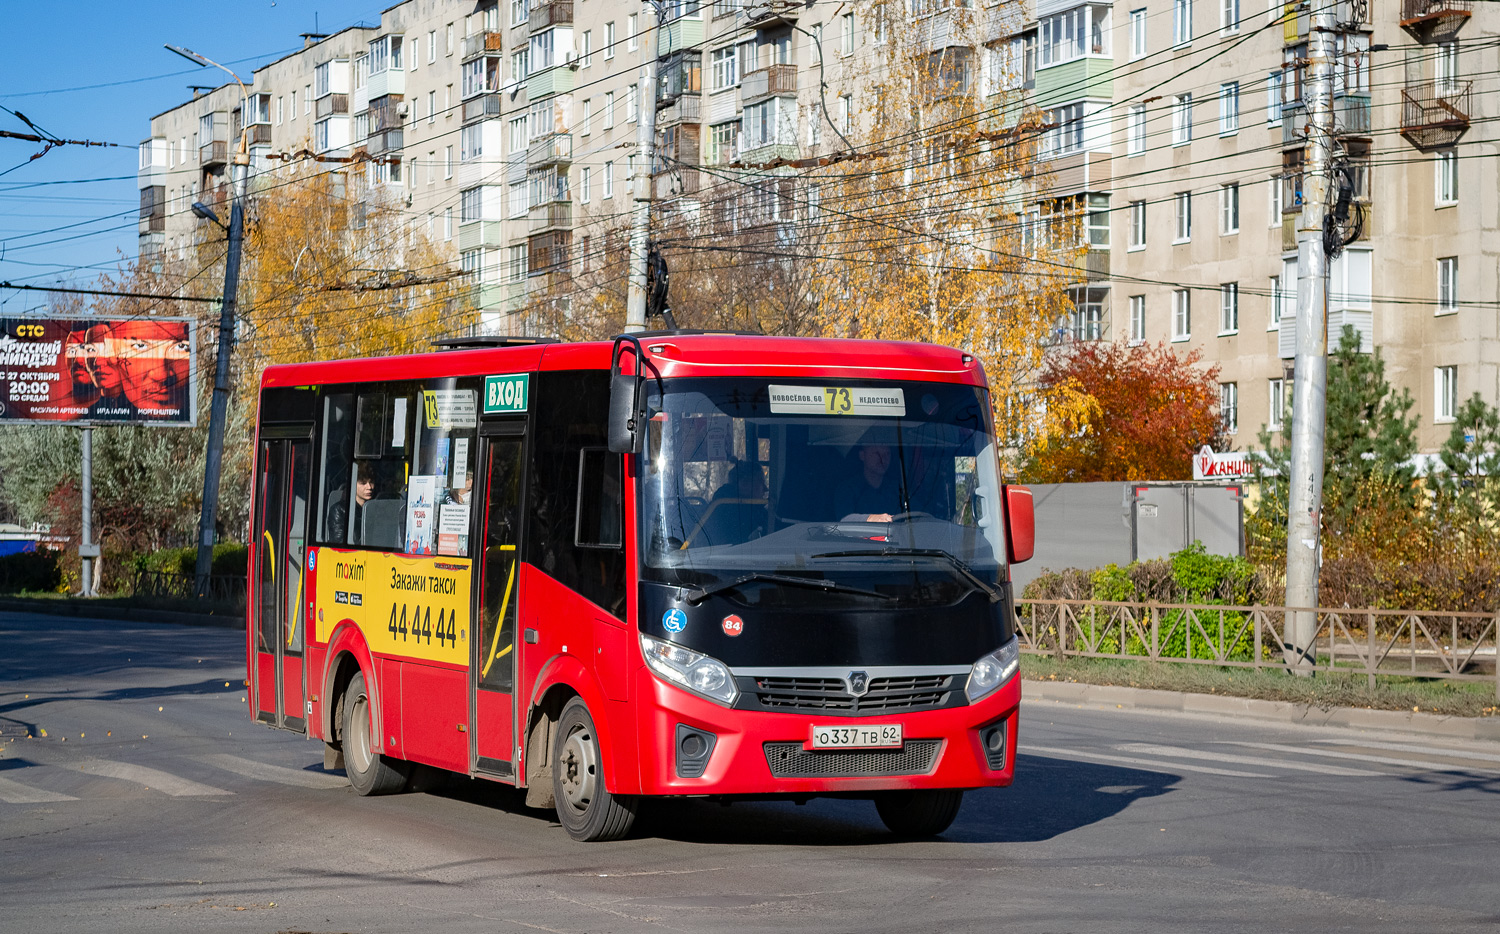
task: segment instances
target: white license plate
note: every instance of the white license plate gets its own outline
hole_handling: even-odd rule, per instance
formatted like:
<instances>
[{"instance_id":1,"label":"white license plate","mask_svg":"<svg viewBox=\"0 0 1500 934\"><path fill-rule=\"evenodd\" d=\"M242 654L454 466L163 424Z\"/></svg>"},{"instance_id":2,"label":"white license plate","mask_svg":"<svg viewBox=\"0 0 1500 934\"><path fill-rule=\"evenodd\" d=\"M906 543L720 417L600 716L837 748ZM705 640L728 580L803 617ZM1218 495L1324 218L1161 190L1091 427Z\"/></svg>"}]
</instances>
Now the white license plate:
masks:
<instances>
[{"instance_id":1,"label":"white license plate","mask_svg":"<svg viewBox=\"0 0 1500 934\"><path fill-rule=\"evenodd\" d=\"M824 724L811 726L809 748L815 749L836 748L899 747L903 746L903 729L901 724L870 724L853 726Z\"/></svg>"}]
</instances>

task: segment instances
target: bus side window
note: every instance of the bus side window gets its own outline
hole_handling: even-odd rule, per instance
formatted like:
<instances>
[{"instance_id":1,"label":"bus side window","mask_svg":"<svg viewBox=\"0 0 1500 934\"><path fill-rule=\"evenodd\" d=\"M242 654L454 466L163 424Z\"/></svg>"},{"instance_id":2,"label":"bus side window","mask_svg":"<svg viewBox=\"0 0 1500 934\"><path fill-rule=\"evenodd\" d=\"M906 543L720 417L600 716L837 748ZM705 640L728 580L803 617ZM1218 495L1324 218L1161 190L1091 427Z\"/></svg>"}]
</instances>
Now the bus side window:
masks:
<instances>
[{"instance_id":1,"label":"bus side window","mask_svg":"<svg viewBox=\"0 0 1500 934\"><path fill-rule=\"evenodd\" d=\"M365 392L359 396L357 429L354 456L358 458L375 458L381 456L384 447L385 395L379 392Z\"/></svg>"},{"instance_id":2,"label":"bus side window","mask_svg":"<svg viewBox=\"0 0 1500 934\"><path fill-rule=\"evenodd\" d=\"M575 545L585 548L618 548L622 546L623 504L623 487L621 473L621 455L611 453L604 447L587 447L579 450L578 483L578 503L575 534Z\"/></svg>"},{"instance_id":3,"label":"bus side window","mask_svg":"<svg viewBox=\"0 0 1500 934\"><path fill-rule=\"evenodd\" d=\"M347 511L354 492L350 484L354 450L354 395L350 393L336 393L325 396L322 435L320 442L320 488L317 514L320 518L317 541L332 544L343 544L347 539Z\"/></svg>"}]
</instances>

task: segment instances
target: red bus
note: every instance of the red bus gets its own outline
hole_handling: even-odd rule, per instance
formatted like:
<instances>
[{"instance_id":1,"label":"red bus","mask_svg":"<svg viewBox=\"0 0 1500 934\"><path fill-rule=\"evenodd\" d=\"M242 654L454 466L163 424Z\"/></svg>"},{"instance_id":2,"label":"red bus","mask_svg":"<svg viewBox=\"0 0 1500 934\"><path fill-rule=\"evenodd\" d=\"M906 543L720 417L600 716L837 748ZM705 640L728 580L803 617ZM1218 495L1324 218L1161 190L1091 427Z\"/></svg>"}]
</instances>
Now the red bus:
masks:
<instances>
[{"instance_id":1,"label":"red bus","mask_svg":"<svg viewBox=\"0 0 1500 934\"><path fill-rule=\"evenodd\" d=\"M1030 558L1033 520L1029 490L1000 484L992 411L981 364L964 351L930 345L677 332L588 343L476 339L433 354L268 367L262 380L257 431L247 648L251 711L258 720L326 742L325 761L364 795L402 790L414 763L524 787L528 805L553 807L576 840L615 839L629 831L642 796L868 797L893 832L929 836L950 826L965 790L1011 783L1020 692L1009 564Z\"/></svg>"}]
</instances>

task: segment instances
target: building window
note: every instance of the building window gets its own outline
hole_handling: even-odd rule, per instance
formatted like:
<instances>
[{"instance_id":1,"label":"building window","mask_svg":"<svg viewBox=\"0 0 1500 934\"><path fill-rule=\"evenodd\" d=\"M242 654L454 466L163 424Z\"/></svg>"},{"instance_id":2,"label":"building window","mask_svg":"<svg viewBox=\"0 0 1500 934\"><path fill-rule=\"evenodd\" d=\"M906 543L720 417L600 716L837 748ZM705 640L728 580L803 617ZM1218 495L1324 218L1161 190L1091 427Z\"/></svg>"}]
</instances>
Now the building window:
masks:
<instances>
[{"instance_id":1,"label":"building window","mask_svg":"<svg viewBox=\"0 0 1500 934\"><path fill-rule=\"evenodd\" d=\"M639 46L637 32L638 15L632 14L627 17L627 51L637 51Z\"/></svg>"},{"instance_id":2,"label":"building window","mask_svg":"<svg viewBox=\"0 0 1500 934\"><path fill-rule=\"evenodd\" d=\"M1046 113L1045 121L1049 127L1044 133L1041 150L1044 157L1048 157L1077 152L1083 150L1084 106L1081 102L1054 108Z\"/></svg>"},{"instance_id":3,"label":"building window","mask_svg":"<svg viewBox=\"0 0 1500 934\"><path fill-rule=\"evenodd\" d=\"M721 165L731 163L737 158L735 148L739 126L738 122L715 124L710 127L708 165Z\"/></svg>"},{"instance_id":4,"label":"building window","mask_svg":"<svg viewBox=\"0 0 1500 934\"><path fill-rule=\"evenodd\" d=\"M602 116L602 127L605 129L611 129L614 125L614 110L615 92L611 91L605 93L604 98L604 104Z\"/></svg>"},{"instance_id":5,"label":"building window","mask_svg":"<svg viewBox=\"0 0 1500 934\"><path fill-rule=\"evenodd\" d=\"M844 94L839 96L839 116L840 130L845 134L853 132L853 123L854 107L852 94Z\"/></svg>"},{"instance_id":6,"label":"building window","mask_svg":"<svg viewBox=\"0 0 1500 934\"><path fill-rule=\"evenodd\" d=\"M579 42L579 54L578 59L580 67L590 67L592 63L592 39L591 30L584 30L581 34Z\"/></svg>"},{"instance_id":7,"label":"building window","mask_svg":"<svg viewBox=\"0 0 1500 934\"><path fill-rule=\"evenodd\" d=\"M615 54L615 22L609 22L605 24L605 31L604 58L608 60L613 58Z\"/></svg>"},{"instance_id":8,"label":"building window","mask_svg":"<svg viewBox=\"0 0 1500 934\"><path fill-rule=\"evenodd\" d=\"M1146 209L1147 203L1144 199L1129 203L1130 233L1128 249L1135 250L1144 248L1146 244Z\"/></svg>"},{"instance_id":9,"label":"building window","mask_svg":"<svg viewBox=\"0 0 1500 934\"><path fill-rule=\"evenodd\" d=\"M1109 250L1111 241L1110 232L1109 194L1087 194L1086 227L1087 244L1090 248L1100 250Z\"/></svg>"},{"instance_id":10,"label":"building window","mask_svg":"<svg viewBox=\"0 0 1500 934\"><path fill-rule=\"evenodd\" d=\"M1185 289L1173 290L1172 335L1172 341L1183 341L1189 339L1190 335L1191 315L1191 296L1189 290Z\"/></svg>"},{"instance_id":11,"label":"building window","mask_svg":"<svg viewBox=\"0 0 1500 934\"><path fill-rule=\"evenodd\" d=\"M1135 344L1145 343L1145 295L1136 295L1129 298L1129 313L1130 343Z\"/></svg>"},{"instance_id":12,"label":"building window","mask_svg":"<svg viewBox=\"0 0 1500 934\"><path fill-rule=\"evenodd\" d=\"M1190 43L1193 37L1192 20L1192 0L1173 0L1173 46L1182 46Z\"/></svg>"},{"instance_id":13,"label":"building window","mask_svg":"<svg viewBox=\"0 0 1500 934\"><path fill-rule=\"evenodd\" d=\"M1239 108L1240 88L1238 82L1229 82L1220 85L1219 100L1220 107L1219 120L1219 135L1230 135L1236 133L1239 128Z\"/></svg>"},{"instance_id":14,"label":"building window","mask_svg":"<svg viewBox=\"0 0 1500 934\"><path fill-rule=\"evenodd\" d=\"M1279 330L1281 320L1286 311L1287 296L1283 284L1283 279L1281 275L1270 276L1269 285L1269 310L1267 331Z\"/></svg>"},{"instance_id":15,"label":"building window","mask_svg":"<svg viewBox=\"0 0 1500 934\"><path fill-rule=\"evenodd\" d=\"M1174 194L1175 218L1175 236L1174 243L1185 243L1191 239L1192 225L1191 192L1179 192Z\"/></svg>"},{"instance_id":16,"label":"building window","mask_svg":"<svg viewBox=\"0 0 1500 934\"><path fill-rule=\"evenodd\" d=\"M529 207L529 195L526 181L521 181L509 184L507 193L508 201L508 213L510 218L522 218L527 215Z\"/></svg>"},{"instance_id":17,"label":"building window","mask_svg":"<svg viewBox=\"0 0 1500 934\"><path fill-rule=\"evenodd\" d=\"M638 119L639 101L638 99L639 89L638 85L631 84L626 90L626 118L627 122L634 122Z\"/></svg>"},{"instance_id":18,"label":"building window","mask_svg":"<svg viewBox=\"0 0 1500 934\"><path fill-rule=\"evenodd\" d=\"M1112 30L1110 22L1111 6L1096 6L1082 6L1058 14L1042 17L1039 26L1040 65L1044 67L1077 59L1087 54L1110 55L1109 41Z\"/></svg>"},{"instance_id":19,"label":"building window","mask_svg":"<svg viewBox=\"0 0 1500 934\"><path fill-rule=\"evenodd\" d=\"M529 5L528 0L510 0L510 25L514 27L526 24L529 17Z\"/></svg>"},{"instance_id":20,"label":"building window","mask_svg":"<svg viewBox=\"0 0 1500 934\"><path fill-rule=\"evenodd\" d=\"M436 30L430 30L428 34L427 51L429 64L435 63L437 55L437 35Z\"/></svg>"},{"instance_id":21,"label":"building window","mask_svg":"<svg viewBox=\"0 0 1500 934\"><path fill-rule=\"evenodd\" d=\"M591 134L592 98L584 100L581 104L580 123L580 135L587 136Z\"/></svg>"},{"instance_id":22,"label":"building window","mask_svg":"<svg viewBox=\"0 0 1500 934\"><path fill-rule=\"evenodd\" d=\"M1451 94L1457 89L1458 69L1458 45L1456 41L1442 43L1438 44L1437 55L1434 64L1436 90L1440 94Z\"/></svg>"},{"instance_id":23,"label":"building window","mask_svg":"<svg viewBox=\"0 0 1500 934\"><path fill-rule=\"evenodd\" d=\"M1146 27L1147 23L1147 12L1145 8L1130 11L1129 15L1130 33L1130 58L1134 60L1144 57L1147 53Z\"/></svg>"},{"instance_id":24,"label":"building window","mask_svg":"<svg viewBox=\"0 0 1500 934\"><path fill-rule=\"evenodd\" d=\"M463 127L460 132L460 162L466 162L478 159L483 156L482 145L482 137L483 123Z\"/></svg>"},{"instance_id":25,"label":"building window","mask_svg":"<svg viewBox=\"0 0 1500 934\"><path fill-rule=\"evenodd\" d=\"M1172 110L1172 145L1177 146L1185 145L1191 142L1193 129L1192 124L1192 97L1189 93L1174 96Z\"/></svg>"},{"instance_id":26,"label":"building window","mask_svg":"<svg viewBox=\"0 0 1500 934\"><path fill-rule=\"evenodd\" d=\"M1457 204L1458 193L1457 152L1452 150L1437 153L1434 165L1435 171L1435 200L1437 205L1442 206Z\"/></svg>"},{"instance_id":27,"label":"building window","mask_svg":"<svg viewBox=\"0 0 1500 934\"><path fill-rule=\"evenodd\" d=\"M514 156L525 154L528 147L529 138L529 114L523 114L513 118L509 122L509 152Z\"/></svg>"},{"instance_id":28,"label":"building window","mask_svg":"<svg viewBox=\"0 0 1500 934\"><path fill-rule=\"evenodd\" d=\"M453 176L453 165L454 161L453 150L453 146L447 145L444 151L444 179L451 179Z\"/></svg>"},{"instance_id":29,"label":"building window","mask_svg":"<svg viewBox=\"0 0 1500 934\"><path fill-rule=\"evenodd\" d=\"M853 12L843 14L840 18L840 53L844 56L853 55L855 44L855 16Z\"/></svg>"},{"instance_id":30,"label":"building window","mask_svg":"<svg viewBox=\"0 0 1500 934\"><path fill-rule=\"evenodd\" d=\"M445 36L445 55L452 55L454 51L454 45L455 33L454 24L450 23L446 25Z\"/></svg>"},{"instance_id":31,"label":"building window","mask_svg":"<svg viewBox=\"0 0 1500 934\"><path fill-rule=\"evenodd\" d=\"M1284 76L1282 71L1278 70L1269 72L1266 85L1267 91L1267 101L1266 105L1268 125L1279 125L1282 119L1282 99Z\"/></svg>"},{"instance_id":32,"label":"building window","mask_svg":"<svg viewBox=\"0 0 1500 934\"><path fill-rule=\"evenodd\" d=\"M1147 109L1145 104L1138 104L1131 107L1127 116L1127 155L1139 155L1145 153L1147 136L1146 126L1147 120Z\"/></svg>"},{"instance_id":33,"label":"building window","mask_svg":"<svg viewBox=\"0 0 1500 934\"><path fill-rule=\"evenodd\" d=\"M720 49L714 50L710 53L711 65L711 90L723 90L731 88L738 83L737 50L733 45Z\"/></svg>"},{"instance_id":34,"label":"building window","mask_svg":"<svg viewBox=\"0 0 1500 934\"><path fill-rule=\"evenodd\" d=\"M1239 327L1239 302L1238 283L1221 283L1220 290L1220 335L1237 334Z\"/></svg>"},{"instance_id":35,"label":"building window","mask_svg":"<svg viewBox=\"0 0 1500 934\"><path fill-rule=\"evenodd\" d=\"M1220 383L1220 410L1221 422L1226 432L1230 434L1236 433L1238 429L1238 391L1237 382Z\"/></svg>"},{"instance_id":36,"label":"building window","mask_svg":"<svg viewBox=\"0 0 1500 934\"><path fill-rule=\"evenodd\" d=\"M1238 233L1240 228L1240 192L1238 183L1231 183L1220 186L1220 203L1221 235L1230 235Z\"/></svg>"},{"instance_id":37,"label":"building window","mask_svg":"<svg viewBox=\"0 0 1500 934\"><path fill-rule=\"evenodd\" d=\"M436 151L432 150L427 153L426 164L426 184L431 185L435 183L436 163Z\"/></svg>"},{"instance_id":38,"label":"building window","mask_svg":"<svg viewBox=\"0 0 1500 934\"><path fill-rule=\"evenodd\" d=\"M1444 366L1435 368L1434 373L1435 403L1435 422L1450 422L1455 419L1457 407L1457 366Z\"/></svg>"},{"instance_id":39,"label":"building window","mask_svg":"<svg viewBox=\"0 0 1500 934\"><path fill-rule=\"evenodd\" d=\"M444 240L451 240L453 235L453 211L452 206L445 208L444 217Z\"/></svg>"},{"instance_id":40,"label":"building window","mask_svg":"<svg viewBox=\"0 0 1500 934\"><path fill-rule=\"evenodd\" d=\"M509 271L509 279L513 282L525 281L528 273L528 244L520 244L520 245L508 247Z\"/></svg>"},{"instance_id":41,"label":"building window","mask_svg":"<svg viewBox=\"0 0 1500 934\"><path fill-rule=\"evenodd\" d=\"M1268 226L1275 228L1282 227L1283 202L1282 183L1280 176L1272 176L1268 188Z\"/></svg>"},{"instance_id":42,"label":"building window","mask_svg":"<svg viewBox=\"0 0 1500 934\"><path fill-rule=\"evenodd\" d=\"M1438 259L1438 276L1439 282L1437 314L1449 314L1456 313L1458 309L1458 257L1448 257Z\"/></svg>"},{"instance_id":43,"label":"building window","mask_svg":"<svg viewBox=\"0 0 1500 934\"><path fill-rule=\"evenodd\" d=\"M591 168L585 167L581 169L580 186L580 201L583 203L589 203L591 199Z\"/></svg>"},{"instance_id":44,"label":"building window","mask_svg":"<svg viewBox=\"0 0 1500 934\"><path fill-rule=\"evenodd\" d=\"M609 199L613 197L614 182L614 161L606 161L603 167L602 192L601 197L604 199Z\"/></svg>"},{"instance_id":45,"label":"building window","mask_svg":"<svg viewBox=\"0 0 1500 934\"><path fill-rule=\"evenodd\" d=\"M460 196L460 224L482 220L481 208L482 202L482 190L479 186L461 191Z\"/></svg>"},{"instance_id":46,"label":"building window","mask_svg":"<svg viewBox=\"0 0 1500 934\"><path fill-rule=\"evenodd\" d=\"M1283 378L1273 378L1268 381L1268 415L1267 428L1272 431L1283 430L1286 399L1285 394L1285 382Z\"/></svg>"},{"instance_id":47,"label":"building window","mask_svg":"<svg viewBox=\"0 0 1500 934\"><path fill-rule=\"evenodd\" d=\"M1072 337L1077 340L1097 341L1103 337L1102 306L1106 292L1101 289L1082 289L1075 297L1075 306L1071 323Z\"/></svg>"},{"instance_id":48,"label":"building window","mask_svg":"<svg viewBox=\"0 0 1500 934\"><path fill-rule=\"evenodd\" d=\"M1220 31L1221 36L1239 32L1240 14L1240 0L1220 0L1220 12L1221 16Z\"/></svg>"}]
</instances>

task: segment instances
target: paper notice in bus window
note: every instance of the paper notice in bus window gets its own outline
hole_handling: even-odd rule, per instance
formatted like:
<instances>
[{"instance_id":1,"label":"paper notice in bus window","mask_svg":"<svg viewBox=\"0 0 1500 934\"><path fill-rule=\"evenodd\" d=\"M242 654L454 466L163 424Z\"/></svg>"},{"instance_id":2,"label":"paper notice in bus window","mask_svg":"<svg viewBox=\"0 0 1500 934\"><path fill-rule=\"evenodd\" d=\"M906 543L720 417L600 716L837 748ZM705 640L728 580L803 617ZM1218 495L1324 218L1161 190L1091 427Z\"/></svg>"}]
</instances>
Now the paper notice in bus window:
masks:
<instances>
[{"instance_id":1,"label":"paper notice in bus window","mask_svg":"<svg viewBox=\"0 0 1500 934\"><path fill-rule=\"evenodd\" d=\"M465 486L464 480L468 469L468 458L469 438L455 438L453 444L452 467L452 481L450 486L454 488L461 488Z\"/></svg>"},{"instance_id":2,"label":"paper notice in bus window","mask_svg":"<svg viewBox=\"0 0 1500 934\"><path fill-rule=\"evenodd\" d=\"M404 449L407 426L407 418L408 400L404 397L398 397L393 400L393 417L391 436L391 449Z\"/></svg>"},{"instance_id":3,"label":"paper notice in bus window","mask_svg":"<svg viewBox=\"0 0 1500 934\"><path fill-rule=\"evenodd\" d=\"M900 417L906 414L903 389L899 387L824 387L769 385L771 412L779 414L836 415Z\"/></svg>"},{"instance_id":4,"label":"paper notice in bus window","mask_svg":"<svg viewBox=\"0 0 1500 934\"><path fill-rule=\"evenodd\" d=\"M433 554L437 493L442 477L435 475L412 475L409 480L407 516L404 551L409 554Z\"/></svg>"},{"instance_id":5,"label":"paper notice in bus window","mask_svg":"<svg viewBox=\"0 0 1500 934\"><path fill-rule=\"evenodd\" d=\"M443 555L466 557L468 549L468 539L470 508L467 504L446 503L440 506L437 536L437 553Z\"/></svg>"},{"instance_id":6,"label":"paper notice in bus window","mask_svg":"<svg viewBox=\"0 0 1500 934\"><path fill-rule=\"evenodd\" d=\"M430 429L471 429L477 426L477 393L472 390L428 390L423 392L423 398L426 426Z\"/></svg>"}]
</instances>

